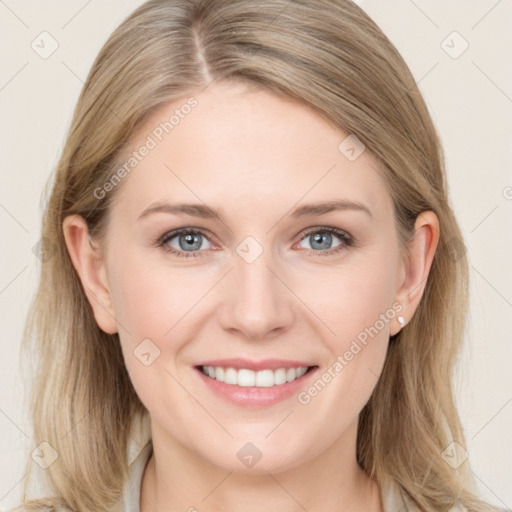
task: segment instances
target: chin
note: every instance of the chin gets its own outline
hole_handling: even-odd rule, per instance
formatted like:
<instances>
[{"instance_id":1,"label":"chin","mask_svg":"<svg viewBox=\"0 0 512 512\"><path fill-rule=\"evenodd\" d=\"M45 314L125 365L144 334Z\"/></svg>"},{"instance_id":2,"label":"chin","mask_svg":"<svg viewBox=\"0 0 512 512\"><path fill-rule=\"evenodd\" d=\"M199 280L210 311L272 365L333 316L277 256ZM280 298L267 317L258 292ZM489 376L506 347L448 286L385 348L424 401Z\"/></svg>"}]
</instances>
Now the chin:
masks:
<instances>
[{"instance_id":1,"label":"chin","mask_svg":"<svg viewBox=\"0 0 512 512\"><path fill-rule=\"evenodd\" d=\"M233 441L224 449L219 453L211 453L201 455L212 464L226 471L241 474L264 475L268 473L278 473L289 470L307 461L308 457L304 453L300 454L296 446L292 445L281 439L276 443L270 443L264 438L268 433L261 436L261 443L254 436L252 441Z\"/></svg>"}]
</instances>

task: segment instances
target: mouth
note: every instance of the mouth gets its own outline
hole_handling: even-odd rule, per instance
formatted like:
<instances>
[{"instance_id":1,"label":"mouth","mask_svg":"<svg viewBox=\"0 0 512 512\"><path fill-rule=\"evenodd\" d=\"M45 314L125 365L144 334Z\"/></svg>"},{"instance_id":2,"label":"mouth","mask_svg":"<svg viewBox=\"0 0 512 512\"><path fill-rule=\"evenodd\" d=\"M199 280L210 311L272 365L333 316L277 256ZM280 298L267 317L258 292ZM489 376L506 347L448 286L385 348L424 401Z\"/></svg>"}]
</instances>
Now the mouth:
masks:
<instances>
[{"instance_id":1,"label":"mouth","mask_svg":"<svg viewBox=\"0 0 512 512\"><path fill-rule=\"evenodd\" d=\"M193 366L196 375L207 393L212 393L227 403L242 407L258 409L271 406L280 402L292 399L296 395L304 388L308 386L320 367L310 361L300 360L277 359L253 360L245 358L229 358L227 359L204 360Z\"/></svg>"},{"instance_id":2,"label":"mouth","mask_svg":"<svg viewBox=\"0 0 512 512\"><path fill-rule=\"evenodd\" d=\"M238 358L227 359L203 361L193 367L206 393L212 393L227 403L240 407L255 409L265 408L293 398L304 388L308 386L320 366L303 361L278 359L268 359L260 361Z\"/></svg>"},{"instance_id":3,"label":"mouth","mask_svg":"<svg viewBox=\"0 0 512 512\"><path fill-rule=\"evenodd\" d=\"M299 380L305 375L315 370L318 366L314 365L310 366L284 366L276 368L262 368L258 370L243 367L237 368L233 366L207 365L198 365L195 367L207 377L230 386L263 388L278 387Z\"/></svg>"}]
</instances>

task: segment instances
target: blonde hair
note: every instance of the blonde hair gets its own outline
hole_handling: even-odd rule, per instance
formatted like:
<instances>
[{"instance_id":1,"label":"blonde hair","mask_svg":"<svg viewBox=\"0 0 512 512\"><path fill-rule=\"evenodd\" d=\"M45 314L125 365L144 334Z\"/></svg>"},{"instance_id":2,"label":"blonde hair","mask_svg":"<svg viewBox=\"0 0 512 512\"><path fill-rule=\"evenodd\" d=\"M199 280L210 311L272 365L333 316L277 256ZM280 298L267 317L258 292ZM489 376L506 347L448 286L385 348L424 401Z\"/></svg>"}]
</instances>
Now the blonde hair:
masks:
<instances>
[{"instance_id":1,"label":"blonde hair","mask_svg":"<svg viewBox=\"0 0 512 512\"><path fill-rule=\"evenodd\" d=\"M120 187L99 199L93 192L113 177L120 152L143 121L158 106L208 86L213 81L239 81L310 106L332 124L356 136L383 165L385 181L394 202L396 225L403 250L412 238L416 216L431 209L440 219L440 241L419 307L405 327L391 339L382 374L371 397L360 414L356 458L363 469L380 482L389 477L403 487L422 511L446 511L457 501L473 511L498 510L477 498L468 460L453 470L441 455L452 441L466 446L452 391L453 370L464 338L468 301L468 267L460 230L448 200L442 148L431 119L411 72L394 46L362 9L348 0L152 0L142 5L115 30L96 58L80 95L44 213L42 227L42 252L52 256L43 263L38 291L27 318L23 346L40 358L31 396L35 445L48 441L60 457L44 471L54 495L47 499L27 500L28 477L23 490L24 510L60 509L105 511L116 510L128 472L127 443L134 418L148 414L133 387L125 367L118 336L100 331L79 279L71 263L64 241L62 223L67 214L83 215L93 237L103 237L110 206ZM28 473L32 471L32 458L28 458Z\"/></svg>"}]
</instances>

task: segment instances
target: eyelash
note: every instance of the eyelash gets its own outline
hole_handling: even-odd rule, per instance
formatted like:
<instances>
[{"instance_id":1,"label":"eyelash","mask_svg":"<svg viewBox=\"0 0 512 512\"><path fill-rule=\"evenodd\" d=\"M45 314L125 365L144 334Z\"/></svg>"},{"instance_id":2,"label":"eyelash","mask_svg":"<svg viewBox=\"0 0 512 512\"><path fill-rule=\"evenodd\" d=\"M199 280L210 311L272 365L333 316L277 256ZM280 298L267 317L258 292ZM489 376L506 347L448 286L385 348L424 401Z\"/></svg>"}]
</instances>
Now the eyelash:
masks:
<instances>
[{"instance_id":1,"label":"eyelash","mask_svg":"<svg viewBox=\"0 0 512 512\"><path fill-rule=\"evenodd\" d=\"M299 242L314 233L327 233L336 235L340 239L342 243L338 246L332 249L322 250L316 251L311 249L309 251L320 257L329 256L339 252L345 248L353 246L355 241L351 235L339 229L327 226L323 226L310 229L300 238ZM208 239L207 233L200 229L188 228L181 228L165 234L156 241L156 245L162 248L168 253L172 254L178 257L191 258L202 257L201 253L205 251L200 250L196 251L178 251L173 248L169 248L166 244L175 237L184 234L200 234Z\"/></svg>"}]
</instances>

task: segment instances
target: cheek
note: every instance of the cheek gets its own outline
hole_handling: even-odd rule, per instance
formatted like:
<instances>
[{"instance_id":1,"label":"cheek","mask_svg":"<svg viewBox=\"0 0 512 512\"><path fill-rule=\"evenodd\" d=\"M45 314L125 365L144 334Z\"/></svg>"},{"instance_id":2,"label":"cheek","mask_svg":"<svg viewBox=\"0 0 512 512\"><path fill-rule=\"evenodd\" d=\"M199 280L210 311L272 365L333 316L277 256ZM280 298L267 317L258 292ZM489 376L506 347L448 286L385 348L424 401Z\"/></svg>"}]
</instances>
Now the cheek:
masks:
<instances>
[{"instance_id":1,"label":"cheek","mask_svg":"<svg viewBox=\"0 0 512 512\"><path fill-rule=\"evenodd\" d=\"M201 274L192 268L180 269L161 263L150 265L142 257L133 256L124 258L110 279L115 315L119 325L119 333L126 366L138 391L142 393L155 388L158 382L167 382L171 377L164 369L171 371L178 367L183 348L197 333L198 326L202 324L198 318L209 303L205 295L218 279L213 270ZM155 361L146 367L144 362Z\"/></svg>"},{"instance_id":2,"label":"cheek","mask_svg":"<svg viewBox=\"0 0 512 512\"><path fill-rule=\"evenodd\" d=\"M323 325L322 329L333 338L333 342L340 350L346 348L346 343L374 325L384 315L388 317L384 319L384 323L378 322L376 327L386 335L389 331L389 325L395 310L391 308L396 290L394 286L396 278L392 258L381 251L353 257L339 265L310 270L301 274L311 276L306 280L300 277L300 273L296 272L294 288L310 309L320 320L319 326Z\"/></svg>"},{"instance_id":3,"label":"cheek","mask_svg":"<svg viewBox=\"0 0 512 512\"><path fill-rule=\"evenodd\" d=\"M165 272L161 267L157 269L134 259L126 258L116 270L116 275L112 281L113 301L115 313L119 326L119 333L125 364L136 392L143 403L153 413L159 410L159 404L163 391L180 393L172 377L175 373L175 360L183 343L178 335L182 335L188 319L187 312L191 308L190 299L191 292L188 280L176 279L177 272Z\"/></svg>"},{"instance_id":4,"label":"cheek","mask_svg":"<svg viewBox=\"0 0 512 512\"><path fill-rule=\"evenodd\" d=\"M165 264L151 265L139 258L126 258L118 268L113 280L113 301L116 318L125 325L132 336L141 336L149 337L153 336L157 339L162 339L182 317L192 310L204 294L207 287L204 280L194 275L193 270L187 269L167 268Z\"/></svg>"},{"instance_id":5,"label":"cheek","mask_svg":"<svg viewBox=\"0 0 512 512\"><path fill-rule=\"evenodd\" d=\"M350 407L355 415L368 400L381 372L388 346L390 325L394 320L396 313L392 306L395 290L395 275L393 271L393 260L382 252L362 261L355 258L342 267L332 268L310 280L298 295L307 298L306 303L320 320L317 324L325 334L324 339L329 356L324 362L325 367L318 377L323 381L316 388L321 390L324 382L333 392L324 403L334 407L334 401L345 410ZM311 390L311 394L306 391L305 402L318 391Z\"/></svg>"}]
</instances>

